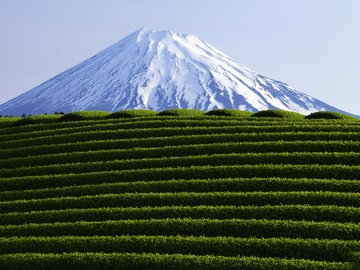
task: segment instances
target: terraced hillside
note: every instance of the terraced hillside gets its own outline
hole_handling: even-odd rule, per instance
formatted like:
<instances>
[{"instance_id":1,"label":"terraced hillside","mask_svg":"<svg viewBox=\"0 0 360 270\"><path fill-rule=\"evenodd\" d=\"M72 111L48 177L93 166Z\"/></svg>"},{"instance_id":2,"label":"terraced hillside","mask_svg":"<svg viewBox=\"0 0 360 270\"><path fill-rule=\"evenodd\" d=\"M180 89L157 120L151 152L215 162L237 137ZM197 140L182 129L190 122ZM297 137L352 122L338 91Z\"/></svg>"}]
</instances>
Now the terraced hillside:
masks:
<instances>
[{"instance_id":1,"label":"terraced hillside","mask_svg":"<svg viewBox=\"0 0 360 270\"><path fill-rule=\"evenodd\" d=\"M3 120L0 132L0 269L247 269L352 269L357 267L353 262L360 259L360 120L322 120L310 119L202 116L149 116L142 117L20 125L16 127Z\"/></svg>"}]
</instances>

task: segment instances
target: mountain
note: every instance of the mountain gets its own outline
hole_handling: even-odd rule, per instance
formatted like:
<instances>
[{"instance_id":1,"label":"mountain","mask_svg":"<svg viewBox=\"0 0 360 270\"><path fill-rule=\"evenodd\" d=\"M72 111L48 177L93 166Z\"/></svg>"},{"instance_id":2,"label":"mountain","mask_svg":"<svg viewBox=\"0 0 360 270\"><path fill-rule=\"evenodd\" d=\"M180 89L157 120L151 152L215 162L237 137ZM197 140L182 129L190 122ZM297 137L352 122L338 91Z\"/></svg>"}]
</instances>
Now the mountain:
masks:
<instances>
[{"instance_id":1,"label":"mountain","mask_svg":"<svg viewBox=\"0 0 360 270\"><path fill-rule=\"evenodd\" d=\"M241 65L219 50L194 35L181 34L168 31L153 31L145 28L141 28L92 57L52 78L44 83L5 103L0 106L0 115L10 115L52 113L59 111L67 112L83 110L97 110L114 111L126 109L151 109L160 111L171 108L191 108L203 110L209 110L219 108L229 108L253 111L268 109L280 109L294 111L306 114L321 110L342 111L297 90L282 82L268 78Z\"/></svg>"}]
</instances>

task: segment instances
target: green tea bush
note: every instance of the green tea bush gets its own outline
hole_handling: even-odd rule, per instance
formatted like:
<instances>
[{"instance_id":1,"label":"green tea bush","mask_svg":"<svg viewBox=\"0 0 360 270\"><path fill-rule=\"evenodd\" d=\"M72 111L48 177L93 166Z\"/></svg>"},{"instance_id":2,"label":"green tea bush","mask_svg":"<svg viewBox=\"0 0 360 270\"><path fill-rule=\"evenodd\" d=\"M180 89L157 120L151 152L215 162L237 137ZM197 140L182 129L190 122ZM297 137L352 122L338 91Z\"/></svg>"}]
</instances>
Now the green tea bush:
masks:
<instances>
[{"instance_id":1,"label":"green tea bush","mask_svg":"<svg viewBox=\"0 0 360 270\"><path fill-rule=\"evenodd\" d=\"M198 124L198 126L170 127L166 125L159 126L158 128L153 127L129 128L132 126L123 126L115 124L89 126L80 128L67 128L59 130L40 132L34 132L6 135L0 135L0 149L32 146L36 147L45 144L51 147L57 144L69 143L73 142L78 143L88 141L94 142L100 140L114 140L130 138L129 143L133 140L138 139L139 147L141 146L141 139L149 138L149 147L151 139L168 140L175 140L175 137L187 136L189 140L193 139L194 143L200 143L200 137L223 136L229 135L229 142L233 136L239 137L239 141L288 140L347 140L358 141L360 137L360 126L352 125L302 125L276 125L252 126L244 123L244 125L225 125L228 123L218 123L208 127L205 122L203 125ZM42 126L40 125L29 125L32 126ZM318 121L311 121L313 123ZM179 141L179 144L183 142Z\"/></svg>"},{"instance_id":2,"label":"green tea bush","mask_svg":"<svg viewBox=\"0 0 360 270\"><path fill-rule=\"evenodd\" d=\"M129 235L158 235L169 236L173 235L194 236L208 236L255 237L264 238L277 237L330 239L347 240L360 240L360 225L356 223L345 223L304 221L253 219L226 219L222 220L214 219L195 219L181 218L179 219L160 219L138 220L124 220L93 222L53 223L14 225L0 226L0 233L2 237L27 236L91 236L102 235L106 236Z\"/></svg>"},{"instance_id":3,"label":"green tea bush","mask_svg":"<svg viewBox=\"0 0 360 270\"><path fill-rule=\"evenodd\" d=\"M79 112L75 112L66 114L60 117L59 120L61 122L73 121L92 120L99 120L104 119L110 114L109 112L99 111L81 111Z\"/></svg>"},{"instance_id":4,"label":"green tea bush","mask_svg":"<svg viewBox=\"0 0 360 270\"><path fill-rule=\"evenodd\" d=\"M191 109L170 109L158 113L157 115L162 116L178 116L191 117L204 116L205 114L205 112L203 111Z\"/></svg>"},{"instance_id":5,"label":"green tea bush","mask_svg":"<svg viewBox=\"0 0 360 270\"><path fill-rule=\"evenodd\" d=\"M92 208L76 209L48 210L25 212L16 212L0 214L0 225L18 225L32 223L78 222L79 221L89 221L126 220L131 219L138 220L155 219L178 218L184 218L201 219L205 218L214 219L258 219L312 221L324 221L344 223L358 223L360 220L360 210L356 207L349 207L330 205L286 205L236 206L232 205L220 206L184 206L158 206L152 207L148 206L142 207L110 207Z\"/></svg>"},{"instance_id":6,"label":"green tea bush","mask_svg":"<svg viewBox=\"0 0 360 270\"><path fill-rule=\"evenodd\" d=\"M351 260L354 264L353 263L353 268L351 269L360 269L360 252L352 252L351 255Z\"/></svg>"},{"instance_id":7,"label":"green tea bush","mask_svg":"<svg viewBox=\"0 0 360 270\"><path fill-rule=\"evenodd\" d=\"M45 145L41 145L37 147L23 147L12 149L5 149L0 151L0 169L5 162L11 167L15 167L15 162L11 165L14 160L9 159L13 158L28 157L23 159L23 163L17 164L16 166L25 166L37 156L46 155L51 159L52 155L67 152L69 164L73 152L96 151L118 149L124 154L118 159L130 159L171 156L183 156L188 154L187 150L192 151L192 155L224 153L237 153L254 152L258 153L271 152L320 152L324 151L329 152L358 152L360 148L360 141L315 141L311 140L297 141L283 141L235 142L227 139L227 142L211 143L207 143L203 140L198 144L191 144L191 141L179 146L179 141L173 141L167 145L162 146L156 145L156 139L149 139L150 143L143 147L140 146L136 148L131 147L135 141L129 141L129 144L126 148L126 140L104 140L54 145L49 146ZM92 155L97 153L88 153ZM80 162L86 160L79 160Z\"/></svg>"},{"instance_id":8,"label":"green tea bush","mask_svg":"<svg viewBox=\"0 0 360 270\"><path fill-rule=\"evenodd\" d=\"M61 115L37 115L35 116L30 116L24 117L18 120L14 123L14 126L20 126L32 124L43 124L54 123L58 121L60 119Z\"/></svg>"},{"instance_id":9,"label":"green tea bush","mask_svg":"<svg viewBox=\"0 0 360 270\"><path fill-rule=\"evenodd\" d=\"M271 165L267 164L263 165L259 164L257 165L212 166L200 166L169 168L154 168L134 170L91 172L79 174L48 175L36 176L28 176L12 178L4 178L0 179L0 185L3 191L33 189L31 188L61 187L73 185L100 183L107 183L125 181L161 181L175 179L204 179L227 178L232 178L241 176L246 178L267 176L268 177L278 177L283 178L287 177L298 178L317 178L326 179L330 178L339 179L357 179L360 172L360 166L336 165Z\"/></svg>"},{"instance_id":10,"label":"green tea bush","mask_svg":"<svg viewBox=\"0 0 360 270\"><path fill-rule=\"evenodd\" d=\"M143 270L157 270L161 269L184 270L204 269L211 270L237 270L241 269L254 270L301 270L305 269L318 270L351 270L351 263L315 261L312 260L296 259L263 258L255 257L242 257L238 256L234 257L215 256L211 255L202 256L178 254L157 254L147 253L143 254L131 253L76 253L49 254L33 253L21 253L0 255L0 268L3 270L31 270L35 269L40 270L63 270L65 265L67 270L91 269L94 270L126 270L130 269Z\"/></svg>"},{"instance_id":11,"label":"green tea bush","mask_svg":"<svg viewBox=\"0 0 360 270\"><path fill-rule=\"evenodd\" d=\"M10 126L10 130L13 127L15 122L21 119L20 117L0 117L0 131L3 130L7 130ZM6 132L5 134L7 134Z\"/></svg>"},{"instance_id":12,"label":"green tea bush","mask_svg":"<svg viewBox=\"0 0 360 270\"><path fill-rule=\"evenodd\" d=\"M79 173L122 170L154 168L188 167L195 166L205 166L209 165L214 166L224 165L261 164L291 164L295 165L306 164L320 164L325 165L329 164L360 165L360 153L308 153L241 153L205 155L172 157L141 159L104 161L47 165L39 166L22 167L14 169L0 169L0 174L3 177L14 177L38 175Z\"/></svg>"},{"instance_id":13,"label":"green tea bush","mask_svg":"<svg viewBox=\"0 0 360 270\"><path fill-rule=\"evenodd\" d=\"M189 206L212 205L210 206L231 205L237 206L250 205L270 205L301 204L305 199L308 205L318 205L335 204L341 206L347 206L360 207L360 197L357 193L325 192L317 192L307 191L302 192L295 191L293 192L220 192L198 193L194 192L162 193L134 193L112 194L103 194L91 196L72 197L26 200L0 202L0 209L2 213L7 213L12 211L17 212L48 210L57 210L71 208L84 208L115 207L119 206L126 207L157 206L185 205Z\"/></svg>"},{"instance_id":14,"label":"green tea bush","mask_svg":"<svg viewBox=\"0 0 360 270\"><path fill-rule=\"evenodd\" d=\"M275 131L285 131L285 129L292 131L360 131L359 121L348 120L336 121L332 121L329 125L329 120L323 119L315 121L287 119L283 118L258 118L252 117L248 118L224 117L178 117L174 116L170 117L160 117L157 116L144 119L143 117L124 119L120 121L117 119L110 119L103 121L97 120L93 120L73 122L66 122L24 126L7 128L0 128L0 136L1 140L8 140L25 138L40 137L50 135L56 135L87 131L100 130L140 129L151 128L170 128L175 129L195 127L205 127L214 128L223 126L241 128L245 128L251 132L260 132L264 128L270 128ZM280 130L273 129L272 127L278 127Z\"/></svg>"},{"instance_id":15,"label":"green tea bush","mask_svg":"<svg viewBox=\"0 0 360 270\"><path fill-rule=\"evenodd\" d=\"M301 114L296 112L281 110L262 110L264 111L260 111L253 114L252 117L269 117L282 118L299 119L303 119L304 117L305 116Z\"/></svg>"},{"instance_id":16,"label":"green tea bush","mask_svg":"<svg viewBox=\"0 0 360 270\"><path fill-rule=\"evenodd\" d=\"M349 258L349 253L356 250L360 251L360 243L356 241L301 239L279 238L281 239L271 238L264 239L258 238L209 237L179 236L117 236L113 237L105 236L79 237L66 236L61 237L31 237L11 238L5 239L0 237L0 254L19 253L31 252L44 253L83 252L112 252L125 253L129 252L146 253L150 252L164 254L182 254L205 255L210 254L219 256L247 256L289 258L336 261L345 261Z\"/></svg>"},{"instance_id":17,"label":"green tea bush","mask_svg":"<svg viewBox=\"0 0 360 270\"><path fill-rule=\"evenodd\" d=\"M232 109L215 109L217 110L213 110L206 113L205 115L212 116L228 116L244 118L251 117L249 116L253 115L253 112L247 111L238 110Z\"/></svg>"},{"instance_id":18,"label":"green tea bush","mask_svg":"<svg viewBox=\"0 0 360 270\"><path fill-rule=\"evenodd\" d=\"M151 110L147 110L136 109L132 110L125 110L114 112L104 118L109 119L126 118L141 117L148 117L155 116L158 112Z\"/></svg>"},{"instance_id":19,"label":"green tea bush","mask_svg":"<svg viewBox=\"0 0 360 270\"><path fill-rule=\"evenodd\" d=\"M336 112L326 111L318 111L320 112L315 112L305 116L305 119L344 119L355 120L358 118L352 117L352 116Z\"/></svg>"},{"instance_id":20,"label":"green tea bush","mask_svg":"<svg viewBox=\"0 0 360 270\"><path fill-rule=\"evenodd\" d=\"M46 188L10 191L4 191L0 193L0 200L4 201L42 199L58 197L95 195L116 193L115 194L129 193L162 192L225 192L230 191L234 192L273 191L324 191L347 192L360 192L360 181L347 180L302 178L214 178L212 179L181 179L161 181L152 180L148 181L121 182L77 185L53 188ZM348 208L347 211L351 211L355 209Z\"/></svg>"},{"instance_id":21,"label":"green tea bush","mask_svg":"<svg viewBox=\"0 0 360 270\"><path fill-rule=\"evenodd\" d=\"M294 132L286 131L271 132L271 129L261 129L265 132L258 133L252 132L243 127L236 127L190 128L171 128L120 130L77 132L55 136L52 135L18 140L0 141L0 149L11 149L18 153L21 147L26 153L30 147L33 154L38 150L42 148L47 148L50 154L52 149L72 144L76 147L76 145L81 145L103 143L103 144L112 143L117 143L117 148L148 147L170 146L196 144L206 144L215 142L251 142L274 141L304 141L308 140L319 141L360 141L360 132L337 132L339 131L327 132L322 131L314 132ZM8 157L15 155L12 152Z\"/></svg>"}]
</instances>

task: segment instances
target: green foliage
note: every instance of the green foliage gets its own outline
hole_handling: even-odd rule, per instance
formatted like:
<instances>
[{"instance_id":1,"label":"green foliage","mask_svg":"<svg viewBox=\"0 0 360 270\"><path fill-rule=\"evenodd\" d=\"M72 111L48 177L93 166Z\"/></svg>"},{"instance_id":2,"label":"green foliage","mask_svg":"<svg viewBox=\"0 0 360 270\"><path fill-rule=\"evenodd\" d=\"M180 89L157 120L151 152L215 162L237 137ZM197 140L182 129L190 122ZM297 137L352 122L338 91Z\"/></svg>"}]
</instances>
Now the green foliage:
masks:
<instances>
[{"instance_id":1,"label":"green foliage","mask_svg":"<svg viewBox=\"0 0 360 270\"><path fill-rule=\"evenodd\" d=\"M293 204L301 204L305 199L309 205L317 205L335 203L340 206L347 206L360 207L360 195L356 193L327 192L301 192L295 191L293 192L216 192L202 193L190 192L168 193L134 193L112 194L102 194L93 196L71 197L42 199L10 201L0 202L0 209L2 213L8 213L9 211L24 212L32 210L40 211L41 210L55 210L71 208L81 208L114 207L118 206L127 207L139 207L143 205L152 206L185 205L193 206L204 205L208 205L212 206L219 205L233 205L237 206L248 205L260 205Z\"/></svg>"},{"instance_id":2,"label":"green foliage","mask_svg":"<svg viewBox=\"0 0 360 270\"><path fill-rule=\"evenodd\" d=\"M360 265L360 252L353 252L352 251L351 256L350 262L351 260L354 264L353 263L353 268L351 269L359 269Z\"/></svg>"},{"instance_id":3,"label":"green foliage","mask_svg":"<svg viewBox=\"0 0 360 270\"><path fill-rule=\"evenodd\" d=\"M174 116L189 117L193 117L204 116L205 114L205 112L203 111L191 109L170 109L158 113L157 115L160 116Z\"/></svg>"},{"instance_id":4,"label":"green foliage","mask_svg":"<svg viewBox=\"0 0 360 270\"><path fill-rule=\"evenodd\" d=\"M180 109L165 117L152 111L125 111L114 113L79 112L87 121L54 122L47 119L40 125L26 125L32 117L23 117L24 125L15 126L13 120L0 117L0 269L245 269L351 269L360 249L360 122L352 117L335 121L326 119L310 121L298 114L269 110L264 115L275 113L278 117L248 117L251 113L232 110L216 110L204 116L204 112ZM47 118L65 117L58 114Z\"/></svg>"},{"instance_id":5,"label":"green foliage","mask_svg":"<svg viewBox=\"0 0 360 270\"><path fill-rule=\"evenodd\" d=\"M329 126L329 120L321 119L316 121L284 119L278 118L249 118L243 119L232 117L196 117L178 117L174 116L163 117L155 116L157 117L139 118L105 120L95 120L72 122L65 122L50 124L34 125L6 128L0 128L0 136L5 140L9 137L14 136L14 139L29 138L50 135L57 135L75 132L91 131L95 129L100 130L159 128L166 128L178 129L186 127L207 127L212 128L225 126L241 128L245 125L247 129L254 128L254 132L261 132L261 127L268 128L275 126L278 128L288 129L296 131L317 131L316 129L324 131L360 131L360 127L356 123L359 121L349 120L345 120L333 122ZM280 131L275 129L271 129L274 131ZM343 126L343 130L340 129Z\"/></svg>"},{"instance_id":6,"label":"green foliage","mask_svg":"<svg viewBox=\"0 0 360 270\"><path fill-rule=\"evenodd\" d=\"M3 130L5 130L10 127L14 126L14 123L20 119L22 118L16 117L6 117L2 116L1 118L0 116L0 131Z\"/></svg>"},{"instance_id":7,"label":"green foliage","mask_svg":"<svg viewBox=\"0 0 360 270\"><path fill-rule=\"evenodd\" d=\"M296 270L301 269L324 270L347 270L351 269L351 263L346 263L328 262L307 260L289 259L246 257L237 256L233 257L215 256L211 255L201 256L178 254L155 254L147 253L143 254L129 253L77 253L49 254L23 253L0 255L0 267L5 270L31 270L36 269L40 270L57 269L64 269L65 264L67 270L89 269L100 270L104 269L113 270L126 270L130 269L145 270L171 269L174 270L192 270L196 269L219 270L236 270L240 269L255 270L276 270L281 269Z\"/></svg>"},{"instance_id":8,"label":"green foliage","mask_svg":"<svg viewBox=\"0 0 360 270\"><path fill-rule=\"evenodd\" d=\"M156 115L157 113L156 111L150 110L145 110L137 109L135 110L124 110L115 112L110 114L111 115L106 116L106 119L129 118L138 117L151 117Z\"/></svg>"},{"instance_id":9,"label":"green foliage","mask_svg":"<svg viewBox=\"0 0 360 270\"><path fill-rule=\"evenodd\" d=\"M319 222L307 221L303 221L252 219L226 219L222 220L214 219L191 219L183 218L181 219L160 219L138 220L126 220L91 222L53 223L14 225L0 226L0 232L3 237L24 236L91 236L102 235L107 236L128 235L159 235L168 236L172 235L195 236L209 236L254 237L264 238L277 237L302 238L333 239L346 240L360 240L360 225L353 223Z\"/></svg>"},{"instance_id":10,"label":"green foliage","mask_svg":"<svg viewBox=\"0 0 360 270\"><path fill-rule=\"evenodd\" d=\"M254 127L246 125L240 126L219 126L212 127L202 126L174 128L167 127L151 128L129 129L112 129L117 127L111 127L107 130L85 131L66 133L61 134L57 133L45 136L26 137L17 140L15 136L0 136L3 140L0 144L1 149L11 148L12 149L22 147L48 145L51 147L54 145L85 142L102 140L105 144L107 140L126 140L130 143L137 143L137 147L161 145L155 140L160 140L165 143L163 145L176 145L176 141L182 142L184 140L200 144L210 142L229 142L237 139L237 141L262 141L287 140L291 141L298 140L351 140L356 141L360 139L359 127L350 126L348 127L305 126L302 128L297 126L273 125ZM143 142L149 140L148 145ZM168 140L170 144L164 142Z\"/></svg>"},{"instance_id":11,"label":"green foliage","mask_svg":"<svg viewBox=\"0 0 360 270\"><path fill-rule=\"evenodd\" d=\"M255 164L299 164L329 164L360 165L360 153L320 153L300 153L296 152L294 153L252 153L203 155L189 156L179 156L160 158L129 159L121 160L91 162L59 164L38 166L22 167L14 169L0 169L0 174L3 177L13 177L39 175L79 173L107 171L124 170L141 169L162 167L163 168L202 166L236 165Z\"/></svg>"},{"instance_id":12,"label":"green foliage","mask_svg":"<svg viewBox=\"0 0 360 270\"><path fill-rule=\"evenodd\" d=\"M135 129L137 130L142 129L152 129L167 128L175 129L188 128L192 127L196 128L203 127L208 127L212 128L224 126L237 126L240 121L234 118L230 119L217 119L216 123L213 120L202 117L202 119L193 118L163 117L156 116L155 118L150 117L145 119L140 117L138 118L123 119L103 120L98 120L96 121L92 120L80 122L63 122L55 124L50 124L36 125L12 128L0 129L0 138L4 140L10 140L40 137L54 135L62 135L70 133L84 132L93 131L95 128L99 131L108 131L126 129L130 130ZM252 125L259 126L259 124L251 123Z\"/></svg>"},{"instance_id":13,"label":"green foliage","mask_svg":"<svg viewBox=\"0 0 360 270\"><path fill-rule=\"evenodd\" d=\"M228 116L244 118L250 117L253 113L248 111L237 110L231 109L215 109L217 110L213 110L206 113L206 115L211 116Z\"/></svg>"},{"instance_id":14,"label":"green foliage","mask_svg":"<svg viewBox=\"0 0 360 270\"><path fill-rule=\"evenodd\" d=\"M117 236L113 237L105 236L79 237L64 236L62 237L38 237L0 238L0 254L13 253L24 253L28 252L47 253L80 252L111 252L128 253L132 252L145 253L178 254L182 252L186 254L201 255L206 255L210 253L217 256L248 256L284 258L285 253L288 257L300 259L323 260L335 261L339 262L347 260L351 251L360 250L360 241L326 240L278 238L266 238L268 239L250 238L217 237L169 236Z\"/></svg>"},{"instance_id":15,"label":"green foliage","mask_svg":"<svg viewBox=\"0 0 360 270\"><path fill-rule=\"evenodd\" d=\"M42 115L30 116L24 117L18 120L14 123L14 126L19 126L37 124L44 124L53 123L57 122L60 118L61 115L49 115L45 114L47 115Z\"/></svg>"},{"instance_id":16,"label":"green foliage","mask_svg":"<svg viewBox=\"0 0 360 270\"><path fill-rule=\"evenodd\" d=\"M352 116L336 112L324 111L318 111L320 112L315 112L305 116L305 119L340 119L357 120L357 118L353 117Z\"/></svg>"},{"instance_id":17,"label":"green foliage","mask_svg":"<svg viewBox=\"0 0 360 270\"><path fill-rule=\"evenodd\" d=\"M203 127L135 129L82 132L75 132L71 134L66 134L54 136L47 136L14 140L5 140L0 143L0 148L4 149L0 156L4 156L8 158L23 155L21 154L31 155L45 153L56 153L54 149L63 148L61 152L66 152L66 149L75 149L70 151L81 151L81 149L95 150L108 149L108 147L126 148L135 147L153 147L169 145L201 144L227 142L261 142L282 140L286 142L293 141L338 141L344 143L340 141L359 141L359 133L354 126L353 128L340 125L339 130L344 129L348 131L338 131L338 128L322 126L314 127L310 128L304 127L302 131L295 132L299 127L282 127L276 126L270 127L249 128L248 126L230 127L224 127L207 128ZM312 132L313 128L318 128L319 132Z\"/></svg>"},{"instance_id":18,"label":"green foliage","mask_svg":"<svg viewBox=\"0 0 360 270\"><path fill-rule=\"evenodd\" d=\"M252 117L268 117L283 118L298 119L302 119L305 117L302 114L294 112L281 110L262 110L264 111L260 111L253 114Z\"/></svg>"},{"instance_id":19,"label":"green foliage","mask_svg":"<svg viewBox=\"0 0 360 270\"><path fill-rule=\"evenodd\" d=\"M59 119L60 122L74 121L93 120L99 120L104 119L110 114L109 112L99 111L82 111L78 112L75 112L62 115Z\"/></svg>"},{"instance_id":20,"label":"green foliage","mask_svg":"<svg viewBox=\"0 0 360 270\"><path fill-rule=\"evenodd\" d=\"M357 207L353 207L326 205L280 205L240 206L229 205L211 206L209 205L205 206L182 206L128 207L110 207L92 208L76 209L76 208L57 210L46 210L26 212L16 212L1 214L0 225L19 225L29 223L45 223L66 222L89 221L123 220L134 219L139 220L154 219L177 218L185 218L200 219L204 218L219 219L230 219L234 218L241 219L254 219L291 220L324 221L345 223L350 222L358 223L360 219L360 209Z\"/></svg>"},{"instance_id":21,"label":"green foliage","mask_svg":"<svg viewBox=\"0 0 360 270\"><path fill-rule=\"evenodd\" d=\"M232 178L240 176L243 177L264 177L262 176L273 177L314 178L319 178L324 179L328 178L341 179L357 179L360 172L360 166L334 165L260 165L255 165L214 166L200 166L169 168L156 168L133 170L91 172L80 174L49 175L37 176L29 176L13 178L4 178L0 179L0 185L3 191L9 190L21 190L33 188L60 187L77 184L78 185L94 183L107 183L125 181L145 181L154 180L161 181L173 179L192 179L196 178L200 179L215 178Z\"/></svg>"},{"instance_id":22,"label":"green foliage","mask_svg":"<svg viewBox=\"0 0 360 270\"><path fill-rule=\"evenodd\" d=\"M37 147L28 147L0 150L0 168L6 167L11 168L21 166L27 166L35 164L44 165L51 163L65 163L76 162L97 161L109 159L127 159L154 158L168 156L187 156L190 150L193 155L201 155L221 153L241 153L252 152L256 153L273 152L354 152L358 152L360 148L360 142L356 141L273 141L247 142L234 142L194 144L175 145L161 146L155 145L152 147L151 143L157 144L149 139L149 145L144 147L132 148L131 140L126 148L126 141L120 140L116 140L100 141L54 145L49 146L45 145ZM66 153L65 155L60 153Z\"/></svg>"},{"instance_id":23,"label":"green foliage","mask_svg":"<svg viewBox=\"0 0 360 270\"><path fill-rule=\"evenodd\" d=\"M360 192L360 182L351 180L322 179L306 178L266 178L224 178L202 179L181 179L162 181L144 181L122 182L76 185L53 188L7 191L0 192L0 200L4 201L21 200L74 196L82 196L89 195L133 193L139 192L140 193L152 192L156 193L169 192L225 192L229 191L233 192L274 191L325 191L348 192Z\"/></svg>"}]
</instances>

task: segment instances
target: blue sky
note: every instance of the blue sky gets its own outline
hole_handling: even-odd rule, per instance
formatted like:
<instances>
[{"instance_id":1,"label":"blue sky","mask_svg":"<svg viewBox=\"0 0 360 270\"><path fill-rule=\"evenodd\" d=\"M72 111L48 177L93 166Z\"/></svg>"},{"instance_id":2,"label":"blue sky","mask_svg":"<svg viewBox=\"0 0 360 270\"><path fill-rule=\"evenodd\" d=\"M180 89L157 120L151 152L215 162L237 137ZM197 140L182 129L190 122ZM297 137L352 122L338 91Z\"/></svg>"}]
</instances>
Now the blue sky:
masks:
<instances>
[{"instance_id":1,"label":"blue sky","mask_svg":"<svg viewBox=\"0 0 360 270\"><path fill-rule=\"evenodd\" d=\"M299 90L322 100L334 106L352 113L360 114L359 102L360 98L360 1L355 0L186 0L32 0L0 0L0 104L34 87L57 74L91 56L142 26L157 30L169 30L197 35L229 55L239 63L267 76L287 83Z\"/></svg>"}]
</instances>

